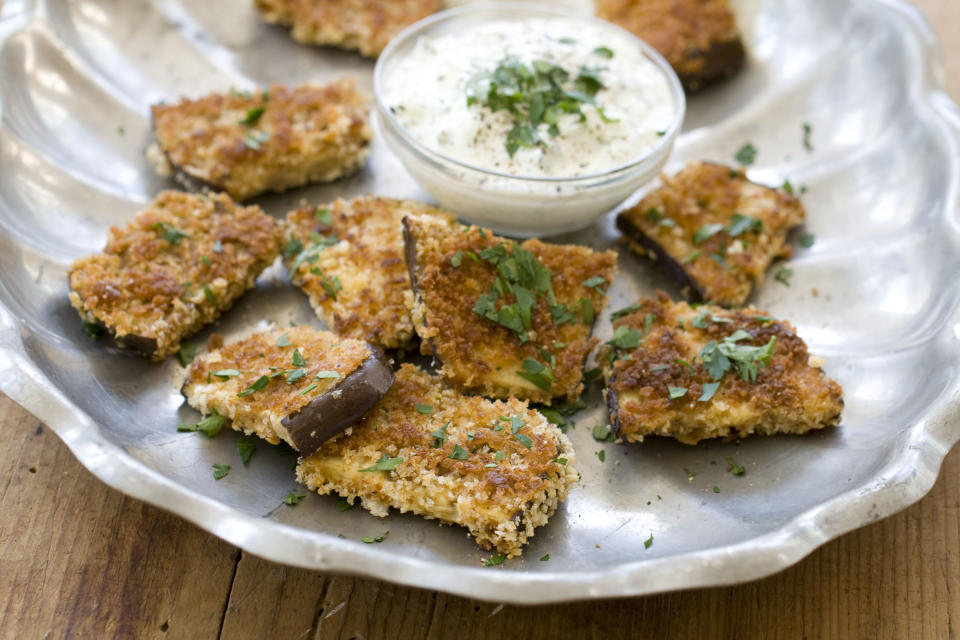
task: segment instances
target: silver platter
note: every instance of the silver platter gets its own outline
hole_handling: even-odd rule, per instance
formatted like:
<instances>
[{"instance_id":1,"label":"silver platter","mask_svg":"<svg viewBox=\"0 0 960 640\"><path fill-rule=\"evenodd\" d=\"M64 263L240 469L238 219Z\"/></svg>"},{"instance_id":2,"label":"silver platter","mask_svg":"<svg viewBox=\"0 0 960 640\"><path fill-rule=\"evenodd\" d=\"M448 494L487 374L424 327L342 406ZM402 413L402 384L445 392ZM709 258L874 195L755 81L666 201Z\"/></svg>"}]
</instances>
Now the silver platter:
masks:
<instances>
[{"instance_id":1,"label":"silver platter","mask_svg":"<svg viewBox=\"0 0 960 640\"><path fill-rule=\"evenodd\" d=\"M736 5L750 53L750 67L737 78L690 100L687 125L667 170L696 158L730 162L736 149L749 140L760 150L749 177L770 184L803 185L815 246L796 252L790 288L769 278L753 301L792 322L847 392L843 427L806 437L774 437L690 447L659 439L639 445L600 444L592 439L589 428L606 420L595 388L570 434L579 455L583 480L548 526L539 531L523 557L489 569L465 531L402 514L379 520L358 509L339 512L335 498L311 495L294 508L280 502L296 485L287 459L262 445L245 468L237 459L234 432L212 439L176 432L177 420L196 421L177 390L184 371L173 358L159 366L89 339L66 299L66 272L75 257L101 249L109 226L122 224L168 183L153 175L142 155L148 140L148 106L154 101L273 82L323 81L343 73L355 74L368 89L372 64L351 54L296 45L284 30L261 24L248 1L126 0L6 0L0 23L0 388L51 426L87 468L114 488L178 514L232 543L267 559L319 570L348 572L485 599L527 603L642 594L757 579L790 565L826 541L912 504L932 486L946 451L960 438L960 150L960 110L945 97L936 41L920 15L902 3L864 0L749 0ZM347 181L261 200L278 217L304 197L314 203L371 192L392 197L426 197L383 146L377 145L366 172ZM317 323L305 300L274 267L214 329L228 337L259 323ZM640 260L623 252L612 307L669 284ZM616 245L610 217L586 233L560 239L603 247ZM212 462L233 464L234 472L218 483L210 474ZM747 468L742 478L726 473L728 455ZM390 529L385 543L369 545L359 539ZM812 152L802 145L803 122L812 124Z\"/></svg>"}]
</instances>

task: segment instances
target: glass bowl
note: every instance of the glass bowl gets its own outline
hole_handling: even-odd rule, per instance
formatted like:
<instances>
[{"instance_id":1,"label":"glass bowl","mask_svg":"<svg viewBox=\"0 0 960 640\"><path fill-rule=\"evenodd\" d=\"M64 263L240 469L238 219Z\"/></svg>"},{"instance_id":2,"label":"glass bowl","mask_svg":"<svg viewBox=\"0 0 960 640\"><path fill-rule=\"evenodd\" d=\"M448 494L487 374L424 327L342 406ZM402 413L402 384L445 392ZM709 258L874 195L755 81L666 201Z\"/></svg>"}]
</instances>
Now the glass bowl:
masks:
<instances>
[{"instance_id":1,"label":"glass bowl","mask_svg":"<svg viewBox=\"0 0 960 640\"><path fill-rule=\"evenodd\" d=\"M433 196L441 207L457 214L469 221L506 235L525 237L563 233L588 226L597 218L610 211L658 175L671 152L685 115L685 97L678 78L666 60L644 41L608 22L558 9L523 3L486 3L465 6L441 12L412 25L394 38L378 59L374 73L377 130L413 177ZM572 177L521 176L485 169L462 162L428 147L401 124L386 103L384 89L396 64L409 54L421 36L455 33L483 22L558 17L588 21L601 28L627 36L666 78L675 107L674 118L655 146L627 163L602 172Z\"/></svg>"}]
</instances>

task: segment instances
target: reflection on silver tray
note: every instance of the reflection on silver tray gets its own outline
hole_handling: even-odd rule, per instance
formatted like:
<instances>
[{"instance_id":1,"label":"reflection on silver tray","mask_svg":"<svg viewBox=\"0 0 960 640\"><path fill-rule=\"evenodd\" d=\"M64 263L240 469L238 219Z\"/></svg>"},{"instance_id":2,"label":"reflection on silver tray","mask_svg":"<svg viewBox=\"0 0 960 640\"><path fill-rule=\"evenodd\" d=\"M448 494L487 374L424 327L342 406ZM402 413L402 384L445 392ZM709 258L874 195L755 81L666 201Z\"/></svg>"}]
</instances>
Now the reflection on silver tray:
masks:
<instances>
[{"instance_id":1,"label":"reflection on silver tray","mask_svg":"<svg viewBox=\"0 0 960 640\"><path fill-rule=\"evenodd\" d=\"M564 507L536 536L522 559L489 569L464 531L403 514L379 520L358 509L339 513L335 499L310 496L293 509L280 501L296 485L287 459L261 446L249 464L214 482L209 465L235 458L235 433L211 439L176 432L177 419L196 419L177 392L183 369L172 359L159 366L89 340L66 300L66 271L76 256L101 249L109 226L122 224L167 183L153 175L141 153L148 141L148 104L158 100L271 82L292 83L353 73L368 87L372 64L348 53L297 46L282 29L260 24L248 2L163 0L126 2L7 0L0 22L0 388L48 423L95 475L120 490L174 512L264 558L317 569L352 572L481 598L525 602L647 593L754 579L790 565L828 539L907 506L931 487L946 450L960 437L960 204L960 111L941 93L942 74L931 32L913 10L894 2L824 0L739 2L738 13L752 56L746 72L690 101L686 128L668 168L674 170L692 158L730 162L733 151L749 140L760 150L749 177L771 184L803 185L815 247L798 250L790 265L795 274L789 288L769 278L752 301L791 321L847 392L843 427L807 437L775 437L689 447L661 439L630 446L594 442L589 428L606 420L595 388L571 433L584 476ZM259 323L317 323L304 297L274 267L214 329L228 337ZM266 210L278 216L303 198L315 202L370 192L397 197L425 196L380 144L365 172L346 181L261 200ZM612 308L668 284L642 261L623 252ZM616 245L610 217L584 234L560 239L604 247ZM748 470L742 478L727 473L725 459L732 454ZM388 529L391 536L380 545L365 545L358 539ZM803 149L801 125L812 123L814 152Z\"/></svg>"}]
</instances>

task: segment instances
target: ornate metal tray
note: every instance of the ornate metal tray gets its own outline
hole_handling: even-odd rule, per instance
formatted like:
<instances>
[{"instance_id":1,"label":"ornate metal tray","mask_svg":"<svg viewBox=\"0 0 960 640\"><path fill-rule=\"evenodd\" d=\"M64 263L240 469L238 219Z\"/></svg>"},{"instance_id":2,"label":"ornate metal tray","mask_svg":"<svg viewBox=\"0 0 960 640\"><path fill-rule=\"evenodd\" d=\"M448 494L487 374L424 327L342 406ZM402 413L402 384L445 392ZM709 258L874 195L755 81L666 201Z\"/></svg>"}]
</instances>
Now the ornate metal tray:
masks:
<instances>
[{"instance_id":1,"label":"ornate metal tray","mask_svg":"<svg viewBox=\"0 0 960 640\"><path fill-rule=\"evenodd\" d=\"M236 459L234 432L212 439L176 431L177 419L196 420L177 392L183 371L174 358L159 366L89 339L66 299L66 271L75 257L101 249L109 226L122 224L167 183L153 175L142 153L148 141L148 105L155 101L271 82L292 83L351 73L369 87L372 64L351 54L296 45L284 30L260 23L249 2L165 0L6 0L0 26L0 388L51 426L90 471L119 490L173 512L265 559L322 570L349 572L481 598L527 603L640 594L750 580L779 571L835 536L904 508L931 488L945 453L960 437L960 110L944 96L937 44L920 15L901 3L866 0L743 0L736 8L751 54L749 68L737 78L690 100L687 123L668 171L693 158L726 161L748 140L759 150L750 177L771 184L803 185L815 245L794 254L790 288L770 278L753 302L791 320L847 392L843 427L807 437L774 437L690 447L664 440L630 446L594 442L589 428L605 421L597 388L569 433L578 451L583 480L548 526L539 531L522 559L487 568L465 532L404 514L378 520L359 509L340 512L335 498L312 495L293 508L281 501L296 486L288 458L261 446L246 467ZM346 181L260 201L277 216L303 198L313 202L370 192L397 197L426 197L386 149L378 144L366 172ZM213 329L228 336L257 322L317 322L304 299L275 268ZM667 283L641 261L623 251L612 307ZM616 238L609 218L585 234L561 239L609 246ZM233 464L234 472L219 483L210 475L212 462ZM728 455L747 468L740 478L726 472ZM359 541L390 529L381 545ZM811 124L810 151L803 146L803 123Z\"/></svg>"}]
</instances>

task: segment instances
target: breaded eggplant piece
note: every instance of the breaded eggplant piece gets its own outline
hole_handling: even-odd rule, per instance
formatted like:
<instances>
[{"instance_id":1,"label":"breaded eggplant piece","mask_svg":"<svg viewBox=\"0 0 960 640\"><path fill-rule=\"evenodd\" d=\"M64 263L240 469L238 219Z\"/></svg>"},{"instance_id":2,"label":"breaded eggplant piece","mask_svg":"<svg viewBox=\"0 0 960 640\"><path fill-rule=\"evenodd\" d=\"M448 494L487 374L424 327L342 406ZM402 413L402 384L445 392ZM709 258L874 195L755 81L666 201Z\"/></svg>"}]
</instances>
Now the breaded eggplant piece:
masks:
<instances>
[{"instance_id":1,"label":"breaded eggplant piece","mask_svg":"<svg viewBox=\"0 0 960 640\"><path fill-rule=\"evenodd\" d=\"M409 25L443 8L443 0L255 0L254 4L266 22L292 27L292 38L301 43L332 46L358 51L362 56L377 57L392 38Z\"/></svg>"},{"instance_id":2,"label":"breaded eggplant piece","mask_svg":"<svg viewBox=\"0 0 960 640\"><path fill-rule=\"evenodd\" d=\"M434 355L443 376L458 390L502 398L515 397L548 404L560 396L574 401L582 392L582 367L593 342L590 337L594 321L606 304L606 292L616 272L616 252L596 252L586 247L545 244L534 238L519 244L477 227L461 227L433 217L411 216L404 219L404 237L415 298L413 318L423 354Z\"/></svg>"},{"instance_id":3,"label":"breaded eggplant piece","mask_svg":"<svg viewBox=\"0 0 960 640\"><path fill-rule=\"evenodd\" d=\"M357 91L353 79L344 78L322 87L306 84L291 88L275 85L264 91L215 94L170 105L161 104L152 106L154 143L147 149L147 155L159 176L172 176L191 190L211 189L225 191L236 200L246 200L264 192L278 192L311 183L332 181L358 171L364 164L373 135L369 120L368 100Z\"/></svg>"},{"instance_id":4,"label":"breaded eggplant piece","mask_svg":"<svg viewBox=\"0 0 960 640\"><path fill-rule=\"evenodd\" d=\"M340 199L331 204L297 209L287 214L285 261L293 282L307 294L316 313L333 331L342 336L370 341L386 349L405 348L415 335L410 313L413 302L413 295L404 257L402 222L405 215L433 215L452 222L454 217L420 202L395 200L366 196L347 201Z\"/></svg>"},{"instance_id":5,"label":"breaded eggplant piece","mask_svg":"<svg viewBox=\"0 0 960 640\"><path fill-rule=\"evenodd\" d=\"M256 278L281 253L282 229L258 207L236 205L226 194L200 195L164 190L125 229L111 228L106 248L100 253L83 257L75 262L69 272L70 301L85 322L107 330L122 346L133 348L157 361L178 351L181 340L213 321L244 292L252 287Z\"/></svg>"},{"instance_id":6,"label":"breaded eggplant piece","mask_svg":"<svg viewBox=\"0 0 960 640\"><path fill-rule=\"evenodd\" d=\"M664 292L658 290L656 299L646 299L614 316L615 335L600 355L608 387L605 391L613 432L629 441L642 441L646 435L668 436L690 445L709 438L740 438L752 434L768 435L778 433L798 434L839 424L843 407L842 387L822 372L823 360L809 354L806 345L788 322L777 320L754 308L730 310L708 304L693 308L684 302L674 304Z\"/></svg>"},{"instance_id":7,"label":"breaded eggplant piece","mask_svg":"<svg viewBox=\"0 0 960 640\"><path fill-rule=\"evenodd\" d=\"M258 333L210 352L194 361L183 389L189 405L206 415L215 413L230 419L233 429L258 436L274 444L284 441L303 455L309 455L326 441L356 422L385 395L393 382L394 374L389 362L378 348L361 341L341 338L330 332L302 326Z\"/></svg>"},{"instance_id":8,"label":"breaded eggplant piece","mask_svg":"<svg viewBox=\"0 0 960 640\"><path fill-rule=\"evenodd\" d=\"M536 527L546 524L578 478L573 449L565 434L521 400L491 401L475 396L463 396L446 386L439 376L432 376L412 365L404 363L396 375L396 381L384 399L357 424L299 462L297 479L322 495L334 492L353 502L357 500L375 516L386 516L390 507L466 527L482 548L493 549L510 557L519 555Z\"/></svg>"},{"instance_id":9,"label":"breaded eggplant piece","mask_svg":"<svg viewBox=\"0 0 960 640\"><path fill-rule=\"evenodd\" d=\"M743 305L754 286L762 282L766 270L774 259L790 257L792 248L786 241L789 230L804 221L805 213L800 200L783 190L763 186L747 180L742 170L711 163L691 163L673 177L661 176L663 186L646 196L634 207L617 215L617 226L624 234L632 251L658 262L681 285L684 295L695 301L706 301L730 307Z\"/></svg>"},{"instance_id":10,"label":"breaded eggplant piece","mask_svg":"<svg viewBox=\"0 0 960 640\"><path fill-rule=\"evenodd\" d=\"M715 81L735 74L744 64L745 52L735 18L727 0L596 0L597 15L632 32L655 48L673 67L685 89L692 93Z\"/></svg>"}]
</instances>

